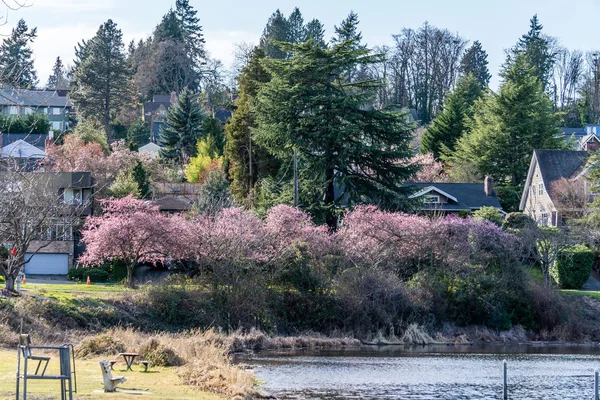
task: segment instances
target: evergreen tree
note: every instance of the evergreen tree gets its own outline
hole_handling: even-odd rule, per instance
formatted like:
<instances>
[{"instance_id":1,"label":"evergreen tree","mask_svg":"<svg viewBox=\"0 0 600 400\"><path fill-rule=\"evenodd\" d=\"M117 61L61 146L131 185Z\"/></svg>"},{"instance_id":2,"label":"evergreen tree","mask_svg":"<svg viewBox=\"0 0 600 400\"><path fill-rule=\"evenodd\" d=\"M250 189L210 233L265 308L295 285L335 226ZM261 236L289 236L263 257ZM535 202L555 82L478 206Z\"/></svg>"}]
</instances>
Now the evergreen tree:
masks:
<instances>
[{"instance_id":1,"label":"evergreen tree","mask_svg":"<svg viewBox=\"0 0 600 400\"><path fill-rule=\"evenodd\" d=\"M154 33L153 39L155 43L159 43L166 40L172 40L176 42L184 42L184 33L181 26L181 23L177 16L176 12L171 9L163 16L160 23L156 27Z\"/></svg>"},{"instance_id":2,"label":"evergreen tree","mask_svg":"<svg viewBox=\"0 0 600 400\"><path fill-rule=\"evenodd\" d=\"M139 194L138 198L142 199L147 198L150 194L150 184L148 174L142 163L138 160L132 169L131 174L134 181L136 182Z\"/></svg>"},{"instance_id":3,"label":"evergreen tree","mask_svg":"<svg viewBox=\"0 0 600 400\"><path fill-rule=\"evenodd\" d=\"M491 78L488 67L487 52L483 49L481 44L479 41L475 41L471 47L465 51L460 64L460 71L463 76L465 75L472 74L483 87L487 87Z\"/></svg>"},{"instance_id":4,"label":"evergreen tree","mask_svg":"<svg viewBox=\"0 0 600 400\"><path fill-rule=\"evenodd\" d=\"M301 12L297 6L292 12L288 18L288 38L287 40L288 42L297 44L302 43L307 39L307 31Z\"/></svg>"},{"instance_id":5,"label":"evergreen tree","mask_svg":"<svg viewBox=\"0 0 600 400\"><path fill-rule=\"evenodd\" d=\"M112 197L119 198L123 198L130 195L136 198L140 198L140 191L137 183L133 176L132 171L120 171L117 175L113 184L109 187Z\"/></svg>"},{"instance_id":6,"label":"evergreen tree","mask_svg":"<svg viewBox=\"0 0 600 400\"><path fill-rule=\"evenodd\" d=\"M314 19L306 24L306 39L311 39L321 47L326 47L325 37L325 30L323 25L318 19Z\"/></svg>"},{"instance_id":7,"label":"evergreen tree","mask_svg":"<svg viewBox=\"0 0 600 400\"><path fill-rule=\"evenodd\" d=\"M73 77L71 83L71 99L81 116L99 120L104 127L107 137L111 137L111 131L110 124L122 106L127 102L129 90L129 72L126 63L121 31L113 21L109 19L97 31L96 36L83 45L76 53L78 57Z\"/></svg>"},{"instance_id":8,"label":"evergreen tree","mask_svg":"<svg viewBox=\"0 0 600 400\"><path fill-rule=\"evenodd\" d=\"M287 53L281 49L280 45L276 42L288 42L289 38L289 31L288 22L284 15L278 9L269 19L259 43L260 48L264 51L265 55L270 58L283 59L287 57Z\"/></svg>"},{"instance_id":9,"label":"evergreen tree","mask_svg":"<svg viewBox=\"0 0 600 400\"><path fill-rule=\"evenodd\" d=\"M518 43L513 52L517 55L523 55L527 63L534 68L534 72L542 84L545 91L548 87L553 69L556 56L552 48L553 39L542 33L543 27L540 23L536 13L530 21L530 30L520 38Z\"/></svg>"},{"instance_id":10,"label":"evergreen tree","mask_svg":"<svg viewBox=\"0 0 600 400\"><path fill-rule=\"evenodd\" d=\"M69 81L66 75L66 71L61 59L58 56L52 70L52 74L48 77L47 89L54 90L65 90L69 88Z\"/></svg>"},{"instance_id":11,"label":"evergreen tree","mask_svg":"<svg viewBox=\"0 0 600 400\"><path fill-rule=\"evenodd\" d=\"M200 106L196 95L186 88L181 93L177 99L176 103L171 106L168 112L165 125L161 127L160 134L159 145L163 147L160 154L165 158L183 164L191 157L195 155L196 149L196 144L202 133L202 125L205 115Z\"/></svg>"},{"instance_id":12,"label":"evergreen tree","mask_svg":"<svg viewBox=\"0 0 600 400\"><path fill-rule=\"evenodd\" d=\"M36 72L34 68L33 52L29 46L37 36L37 28L30 29L22 18L12 30L10 35L4 39L0 48L0 80L1 84L13 87L26 88L32 88L36 86L38 81Z\"/></svg>"},{"instance_id":13,"label":"evergreen tree","mask_svg":"<svg viewBox=\"0 0 600 400\"><path fill-rule=\"evenodd\" d=\"M383 207L397 207L401 194L406 193L401 183L411 176L415 169L402 162L413 155L409 147L414 126L406 121L406 113L385 112L363 107L373 102L373 93L379 85L377 81L350 83L340 78L339 72L358 68L361 64L371 65L382 60L359 46L355 39L341 41L330 49L324 49L312 42L295 45L286 45L284 49L293 54L290 60L266 60L265 64L273 79L262 86L257 98L256 115L258 125L255 131L256 141L285 163L283 169L288 166L295 149L304 173L311 176L313 181L311 197L305 196L300 204L314 215L323 219L334 230L337 224L337 215L342 205L342 199L348 198L350 205L360 203L375 203Z\"/></svg>"},{"instance_id":14,"label":"evergreen tree","mask_svg":"<svg viewBox=\"0 0 600 400\"><path fill-rule=\"evenodd\" d=\"M529 167L531 155L534 149L559 149L565 146L564 139L557 136L560 115L554 114L552 102L543 90L534 68L530 66L524 55L515 57L510 57L501 74L503 81L498 94L491 94L476 103L470 132L458 140L455 152L445 158L452 168L451 174L460 170L462 166L467 165L475 170L479 179L486 175L501 183L508 179L510 186L519 187L523 184Z\"/></svg>"},{"instance_id":15,"label":"evergreen tree","mask_svg":"<svg viewBox=\"0 0 600 400\"><path fill-rule=\"evenodd\" d=\"M176 5L175 14L179 23L182 35L191 60L198 64L202 63L206 58L206 53L204 48L205 40L202 32L202 28L200 24L200 20L197 16L197 11L189 4L189 0L176 0Z\"/></svg>"},{"instance_id":16,"label":"evergreen tree","mask_svg":"<svg viewBox=\"0 0 600 400\"><path fill-rule=\"evenodd\" d=\"M358 26L359 22L358 15L353 11L351 11L347 18L343 20L340 26L334 26L335 35L331 40L334 45L349 41L353 43L354 48L366 48L366 45L362 45L362 33L358 30Z\"/></svg>"},{"instance_id":17,"label":"evergreen tree","mask_svg":"<svg viewBox=\"0 0 600 400\"><path fill-rule=\"evenodd\" d=\"M243 68L238 78L239 94L235 104L235 110L232 117L225 126L226 141L224 151L225 164L228 177L231 181L231 193L238 203L253 207L256 193L255 186L259 180L276 172L280 163L267 153L253 138L252 129L256 128L256 121L254 109L255 100L260 86L264 84L270 80L270 76L263 66L263 62L266 56L264 51L260 48L255 48L247 66Z\"/></svg>"},{"instance_id":18,"label":"evergreen tree","mask_svg":"<svg viewBox=\"0 0 600 400\"><path fill-rule=\"evenodd\" d=\"M483 92L481 84L474 75L469 73L460 78L455 89L451 94L447 96L443 111L437 115L432 124L427 127L423 135L420 151L424 154L431 153L438 159L442 151L449 152L453 152L456 141L467 131L468 120L473 116L473 106L476 100L482 96Z\"/></svg>"},{"instance_id":19,"label":"evergreen tree","mask_svg":"<svg viewBox=\"0 0 600 400\"><path fill-rule=\"evenodd\" d=\"M211 154L213 154L217 157L221 157L223 154L225 143L225 136L223 127L220 121L213 117L204 119L202 123L202 131L204 136L211 138L210 142L212 146L210 150Z\"/></svg>"}]
</instances>

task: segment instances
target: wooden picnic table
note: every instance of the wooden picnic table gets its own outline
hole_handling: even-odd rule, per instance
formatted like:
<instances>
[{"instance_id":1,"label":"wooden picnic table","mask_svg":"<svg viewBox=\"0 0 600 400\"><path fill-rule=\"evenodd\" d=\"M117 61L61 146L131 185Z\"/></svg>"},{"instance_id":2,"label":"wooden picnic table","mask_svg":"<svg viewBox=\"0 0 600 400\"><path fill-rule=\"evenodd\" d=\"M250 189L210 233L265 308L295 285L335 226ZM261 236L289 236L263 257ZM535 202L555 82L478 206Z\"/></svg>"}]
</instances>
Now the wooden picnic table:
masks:
<instances>
[{"instance_id":1,"label":"wooden picnic table","mask_svg":"<svg viewBox=\"0 0 600 400\"><path fill-rule=\"evenodd\" d=\"M132 365L134 361L134 359L140 354L136 353L120 353L118 354L119 358L121 356L123 357L125 361L127 366L126 370L130 370L133 371L132 369Z\"/></svg>"}]
</instances>

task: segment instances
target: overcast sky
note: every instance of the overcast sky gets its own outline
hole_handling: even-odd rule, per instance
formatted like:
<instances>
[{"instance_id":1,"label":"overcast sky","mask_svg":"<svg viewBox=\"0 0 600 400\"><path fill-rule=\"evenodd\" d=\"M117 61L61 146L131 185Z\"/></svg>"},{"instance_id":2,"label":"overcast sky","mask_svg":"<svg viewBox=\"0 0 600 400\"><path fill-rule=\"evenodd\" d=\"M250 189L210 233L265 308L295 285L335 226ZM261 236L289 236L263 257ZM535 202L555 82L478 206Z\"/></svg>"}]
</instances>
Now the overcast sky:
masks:
<instances>
[{"instance_id":1,"label":"overcast sky","mask_svg":"<svg viewBox=\"0 0 600 400\"><path fill-rule=\"evenodd\" d=\"M497 72L504 59L504 49L511 47L528 28L529 18L537 13L548 34L558 37L562 44L571 49L587 50L600 48L599 40L596 31L600 8L600 0L424 0L420 1L394 0L367 1L363 0L300 0L296 2L268 0L238 1L225 0L215 1L189 0L197 10L205 33L206 45L212 57L220 59L227 65L232 63L234 43L245 42L257 43L268 18L279 7L287 16L296 4L303 13L305 21L318 17L325 26L328 37L335 26L352 10L359 14L364 40L371 46L392 43L391 35L406 27L417 28L425 21L457 33L471 41L478 39L489 54L490 70L493 74L492 87L498 85ZM111 17L123 31L125 42L146 38L176 0L2 0L9 3L27 1L31 6L14 11L2 11L9 22L0 29L6 33L22 17L30 27L38 27L38 37L33 46L40 83L45 84L56 56L60 56L67 65L72 63L75 44L82 39L90 39L102 23Z\"/></svg>"}]
</instances>

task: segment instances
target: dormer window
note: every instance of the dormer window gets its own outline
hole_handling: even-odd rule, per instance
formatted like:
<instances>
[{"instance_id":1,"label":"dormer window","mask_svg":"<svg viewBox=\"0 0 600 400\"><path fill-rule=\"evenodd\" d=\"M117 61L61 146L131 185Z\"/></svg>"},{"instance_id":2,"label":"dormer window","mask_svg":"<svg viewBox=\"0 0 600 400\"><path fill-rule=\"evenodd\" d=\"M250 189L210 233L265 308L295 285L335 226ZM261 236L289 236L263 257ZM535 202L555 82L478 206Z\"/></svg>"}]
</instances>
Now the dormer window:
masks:
<instances>
[{"instance_id":1,"label":"dormer window","mask_svg":"<svg viewBox=\"0 0 600 400\"><path fill-rule=\"evenodd\" d=\"M438 195L427 195L422 197L424 197L424 203L427 204L439 204L440 202L440 196Z\"/></svg>"}]
</instances>

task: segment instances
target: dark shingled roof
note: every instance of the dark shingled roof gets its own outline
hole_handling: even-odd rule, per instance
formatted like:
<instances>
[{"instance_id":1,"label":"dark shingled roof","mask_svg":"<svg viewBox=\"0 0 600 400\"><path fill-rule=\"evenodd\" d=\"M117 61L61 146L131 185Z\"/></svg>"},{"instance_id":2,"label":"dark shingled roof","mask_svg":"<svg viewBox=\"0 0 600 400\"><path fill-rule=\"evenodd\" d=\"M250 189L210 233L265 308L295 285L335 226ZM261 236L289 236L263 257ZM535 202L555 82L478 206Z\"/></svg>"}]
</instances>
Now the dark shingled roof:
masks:
<instances>
[{"instance_id":1,"label":"dark shingled roof","mask_svg":"<svg viewBox=\"0 0 600 400\"><path fill-rule=\"evenodd\" d=\"M48 134L26 134L4 133L0 133L0 148L5 147L19 140L23 140L28 143L42 150L45 150L46 139L48 138Z\"/></svg>"},{"instance_id":2,"label":"dark shingled roof","mask_svg":"<svg viewBox=\"0 0 600 400\"><path fill-rule=\"evenodd\" d=\"M165 103L170 103L171 97L170 95L154 95L152 101L152 102Z\"/></svg>"},{"instance_id":3,"label":"dark shingled roof","mask_svg":"<svg viewBox=\"0 0 600 400\"><path fill-rule=\"evenodd\" d=\"M550 191L552 182L564 178L569 179L577 172L583 169L589 156L587 152L583 151L561 150L533 150L538 163L546 189L551 195Z\"/></svg>"},{"instance_id":4,"label":"dark shingled roof","mask_svg":"<svg viewBox=\"0 0 600 400\"><path fill-rule=\"evenodd\" d=\"M0 88L0 105L15 105L33 107L46 107L48 106L65 108L73 106L65 96L60 96L57 91L39 90L32 90L9 88Z\"/></svg>"},{"instance_id":5,"label":"dark shingled roof","mask_svg":"<svg viewBox=\"0 0 600 400\"><path fill-rule=\"evenodd\" d=\"M450 211L472 210L484 207L494 207L498 209L502 209L498 198L494 193L491 197L485 195L483 183L442 183L432 182L430 183L407 183L406 186L414 188L416 192L432 186L456 198L458 202L449 201L446 205L435 204L430 206L425 205L426 209L432 209Z\"/></svg>"},{"instance_id":6,"label":"dark shingled roof","mask_svg":"<svg viewBox=\"0 0 600 400\"><path fill-rule=\"evenodd\" d=\"M178 197L172 197L164 197L153 201L154 204L159 206L160 211L169 212L178 212L189 211L192 206L192 201L184 198Z\"/></svg>"}]
</instances>

